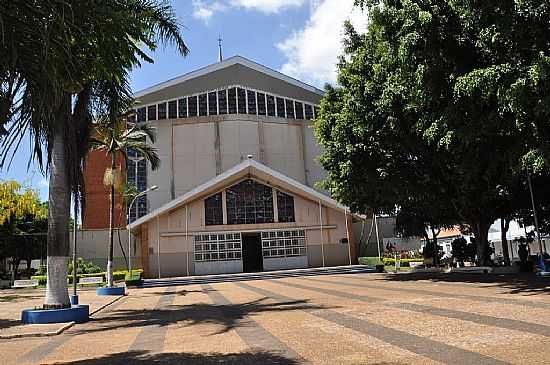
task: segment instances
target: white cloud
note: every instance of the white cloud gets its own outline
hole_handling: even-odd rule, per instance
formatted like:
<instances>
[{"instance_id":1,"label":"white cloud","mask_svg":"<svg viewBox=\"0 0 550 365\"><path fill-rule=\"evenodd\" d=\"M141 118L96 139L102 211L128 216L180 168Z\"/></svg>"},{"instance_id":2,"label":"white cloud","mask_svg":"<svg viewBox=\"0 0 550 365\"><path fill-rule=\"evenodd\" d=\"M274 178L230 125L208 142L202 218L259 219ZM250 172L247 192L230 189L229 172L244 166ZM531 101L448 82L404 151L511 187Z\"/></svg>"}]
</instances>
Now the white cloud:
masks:
<instances>
[{"instance_id":1,"label":"white cloud","mask_svg":"<svg viewBox=\"0 0 550 365\"><path fill-rule=\"evenodd\" d=\"M283 9L293 7L300 7L309 0L231 0L231 4L236 7L243 7L249 9L257 10L266 13L276 13Z\"/></svg>"},{"instance_id":2,"label":"white cloud","mask_svg":"<svg viewBox=\"0 0 550 365\"><path fill-rule=\"evenodd\" d=\"M312 14L303 29L295 32L285 40L278 44L278 48L283 52L287 60L282 66L281 71L286 74L320 86L327 82L334 83L336 79L336 65L338 56L342 54L343 24L345 20L350 20L359 31L364 31L366 27L366 15L353 6L354 0L322 0L313 10Z\"/></svg>"},{"instance_id":3,"label":"white cloud","mask_svg":"<svg viewBox=\"0 0 550 365\"><path fill-rule=\"evenodd\" d=\"M223 3L217 1L211 2L206 2L202 0L193 0L192 4L193 6L193 16L197 19L204 21L206 24L210 20L215 13L223 11L227 8Z\"/></svg>"}]
</instances>

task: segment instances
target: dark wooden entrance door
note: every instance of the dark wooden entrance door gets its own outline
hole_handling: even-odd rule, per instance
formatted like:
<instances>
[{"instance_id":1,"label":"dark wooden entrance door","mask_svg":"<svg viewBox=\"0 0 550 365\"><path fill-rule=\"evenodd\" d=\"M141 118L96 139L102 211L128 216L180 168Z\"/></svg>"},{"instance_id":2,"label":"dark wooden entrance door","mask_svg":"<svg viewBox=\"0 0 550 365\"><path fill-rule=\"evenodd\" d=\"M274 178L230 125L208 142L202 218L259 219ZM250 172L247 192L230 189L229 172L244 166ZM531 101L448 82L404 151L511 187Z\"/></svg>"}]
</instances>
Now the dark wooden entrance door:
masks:
<instances>
[{"instance_id":1,"label":"dark wooden entrance door","mask_svg":"<svg viewBox=\"0 0 550 365\"><path fill-rule=\"evenodd\" d=\"M243 272L256 272L263 271L263 262L261 242L261 238L260 233L246 233L242 235L243 267Z\"/></svg>"}]
</instances>

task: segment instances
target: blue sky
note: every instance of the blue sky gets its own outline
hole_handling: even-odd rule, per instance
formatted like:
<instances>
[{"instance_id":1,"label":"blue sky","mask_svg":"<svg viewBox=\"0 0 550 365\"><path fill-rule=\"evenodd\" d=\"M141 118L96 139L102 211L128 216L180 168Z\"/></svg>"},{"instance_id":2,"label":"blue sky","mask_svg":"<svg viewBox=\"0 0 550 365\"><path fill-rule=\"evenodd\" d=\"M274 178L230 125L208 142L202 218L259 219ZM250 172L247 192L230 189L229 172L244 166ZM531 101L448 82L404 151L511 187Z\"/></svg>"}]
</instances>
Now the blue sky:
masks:
<instances>
[{"instance_id":1,"label":"blue sky","mask_svg":"<svg viewBox=\"0 0 550 365\"><path fill-rule=\"evenodd\" d=\"M155 64L144 64L142 68L133 71L131 77L132 89L136 91L207 65L217 61L217 39L220 34L223 39L223 52L225 58L238 54L311 84L322 88L325 83L335 82L335 65L337 57L341 50L341 32L343 20L350 19L359 30L365 28L365 16L352 7L353 0L178 0L172 0L178 19L183 26L183 34L191 53L185 58L181 57L170 47L161 47L152 54ZM25 185L39 190L43 200L47 199L48 183L34 163L27 169L30 154L28 143L21 146L11 166L0 171L0 179L14 179Z\"/></svg>"}]
</instances>

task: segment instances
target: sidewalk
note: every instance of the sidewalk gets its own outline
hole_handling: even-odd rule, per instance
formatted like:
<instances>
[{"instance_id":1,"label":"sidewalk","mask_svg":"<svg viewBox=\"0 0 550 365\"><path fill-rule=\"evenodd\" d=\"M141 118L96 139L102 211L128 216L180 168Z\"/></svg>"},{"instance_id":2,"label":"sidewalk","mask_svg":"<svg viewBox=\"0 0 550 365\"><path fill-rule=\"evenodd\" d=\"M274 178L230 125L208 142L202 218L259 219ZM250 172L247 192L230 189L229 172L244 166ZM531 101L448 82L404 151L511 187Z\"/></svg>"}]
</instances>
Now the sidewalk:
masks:
<instances>
[{"instance_id":1,"label":"sidewalk","mask_svg":"<svg viewBox=\"0 0 550 365\"><path fill-rule=\"evenodd\" d=\"M5 290L0 290L0 338L36 336L41 336L53 335L70 327L69 323L42 324L24 325L21 321L21 314L22 310L27 309L39 308L42 306L45 294L45 289L9 289ZM78 291L79 299L80 304L88 304L90 307L90 314L120 297L104 296L97 296L95 292L95 288L86 288Z\"/></svg>"}]
</instances>

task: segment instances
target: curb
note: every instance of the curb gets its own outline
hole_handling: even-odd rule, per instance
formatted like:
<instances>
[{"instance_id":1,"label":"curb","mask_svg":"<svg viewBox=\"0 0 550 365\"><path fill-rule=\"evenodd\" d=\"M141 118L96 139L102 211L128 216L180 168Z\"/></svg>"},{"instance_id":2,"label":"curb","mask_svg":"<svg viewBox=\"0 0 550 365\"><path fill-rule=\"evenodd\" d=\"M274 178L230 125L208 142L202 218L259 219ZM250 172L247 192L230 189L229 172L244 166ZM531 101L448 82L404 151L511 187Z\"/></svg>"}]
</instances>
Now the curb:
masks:
<instances>
[{"instance_id":1,"label":"curb","mask_svg":"<svg viewBox=\"0 0 550 365\"><path fill-rule=\"evenodd\" d=\"M66 324L55 331L43 332L34 332L28 333L10 334L4 335L0 334L0 340L5 339L11 339L33 337L46 337L55 336L61 334L68 329L74 326L77 323L73 321ZM116 298L98 308L90 313L89 317L91 317L107 307L112 304L125 297L125 295Z\"/></svg>"},{"instance_id":2,"label":"curb","mask_svg":"<svg viewBox=\"0 0 550 365\"><path fill-rule=\"evenodd\" d=\"M35 337L45 337L54 336L58 335L62 333L66 330L70 328L75 325L76 322L73 321L66 324L55 331L45 332L40 332L24 333L18 334L0 335L0 339L12 339L16 338Z\"/></svg>"}]
</instances>

